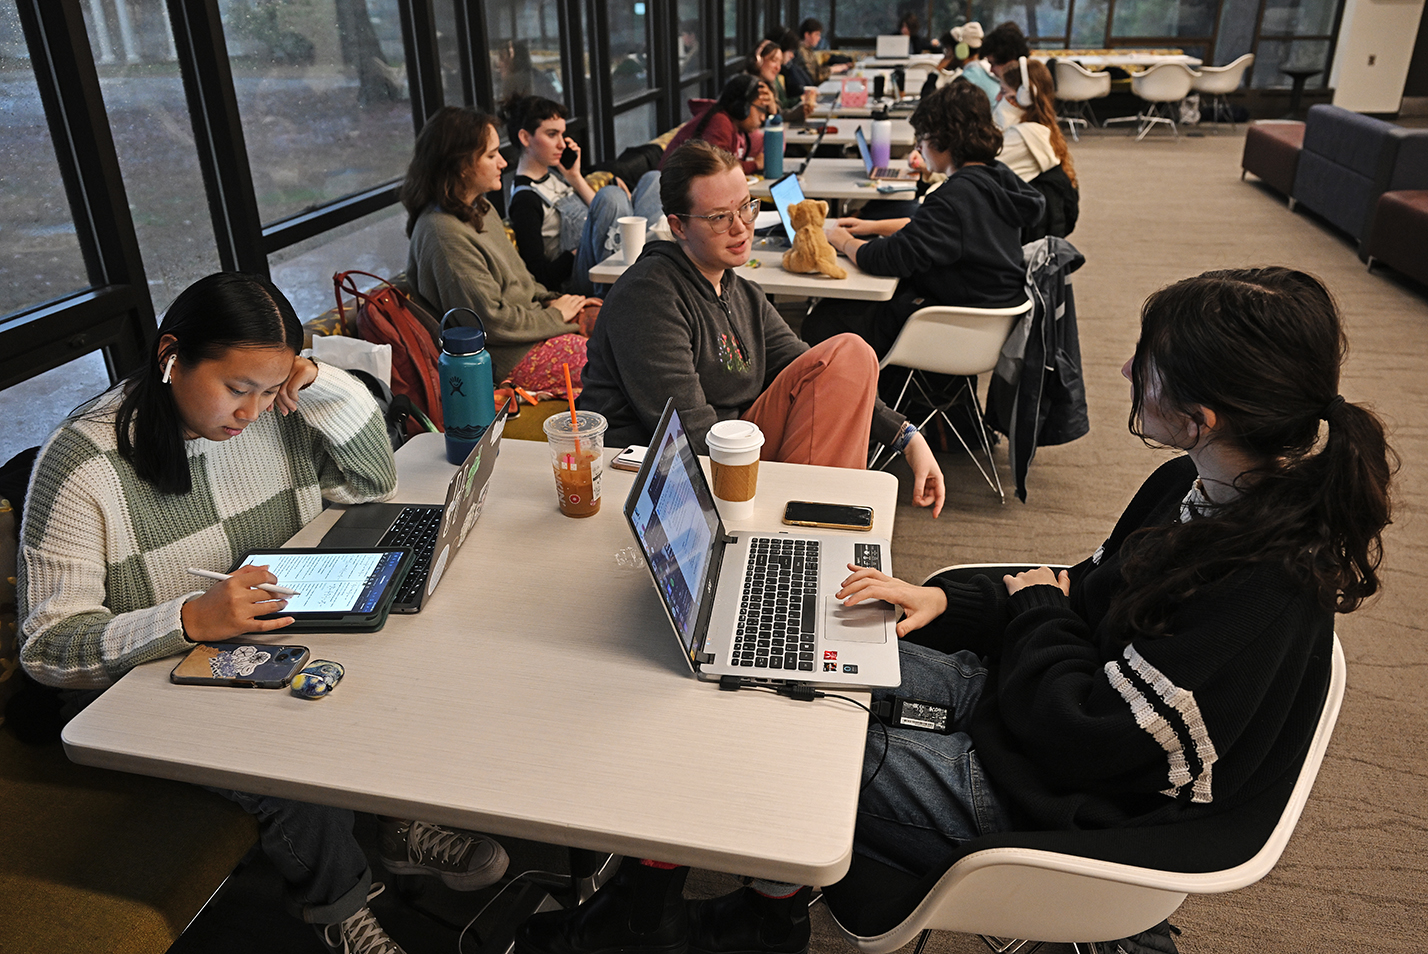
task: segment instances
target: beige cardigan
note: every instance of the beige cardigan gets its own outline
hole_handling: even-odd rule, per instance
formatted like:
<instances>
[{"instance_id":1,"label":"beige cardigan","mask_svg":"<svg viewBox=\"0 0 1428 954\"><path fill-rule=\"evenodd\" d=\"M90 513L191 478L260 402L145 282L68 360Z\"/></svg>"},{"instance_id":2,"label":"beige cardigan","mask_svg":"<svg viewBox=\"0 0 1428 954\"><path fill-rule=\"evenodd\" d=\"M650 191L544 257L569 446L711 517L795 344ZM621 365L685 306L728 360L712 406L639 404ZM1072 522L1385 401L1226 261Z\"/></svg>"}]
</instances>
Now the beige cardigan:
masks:
<instances>
[{"instance_id":1,"label":"beige cardigan","mask_svg":"<svg viewBox=\"0 0 1428 954\"><path fill-rule=\"evenodd\" d=\"M496 211L488 206L481 233L452 215L432 207L419 217L410 236L407 276L417 293L432 303L441 314L454 307L470 307L480 315L486 329L495 382L499 384L537 343L562 334L578 332L578 324L567 324L559 310L543 304L559 295L537 282L521 260Z\"/></svg>"}]
</instances>

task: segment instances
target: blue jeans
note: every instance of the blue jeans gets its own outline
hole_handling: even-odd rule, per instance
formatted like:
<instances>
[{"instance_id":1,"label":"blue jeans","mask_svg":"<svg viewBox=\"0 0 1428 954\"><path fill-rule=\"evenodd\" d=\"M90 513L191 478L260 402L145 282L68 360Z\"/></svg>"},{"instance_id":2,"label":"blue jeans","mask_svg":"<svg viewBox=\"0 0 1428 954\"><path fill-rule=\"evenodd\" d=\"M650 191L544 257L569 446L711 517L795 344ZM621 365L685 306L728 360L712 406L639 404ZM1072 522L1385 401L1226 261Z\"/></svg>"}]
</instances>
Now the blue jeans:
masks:
<instances>
[{"instance_id":1,"label":"blue jeans","mask_svg":"<svg viewBox=\"0 0 1428 954\"><path fill-rule=\"evenodd\" d=\"M950 707L955 731L948 735L894 727L888 730L886 752L881 726L870 725L864 760L863 779L874 778L861 793L855 836L855 851L920 876L928 872L960 844L983 835L1012 828L1012 815L1003 798L995 791L982 768L967 729L988 675L979 657L970 652L945 653L903 641L900 647L902 682L897 689L874 692L875 700L897 695Z\"/></svg>"},{"instance_id":2,"label":"blue jeans","mask_svg":"<svg viewBox=\"0 0 1428 954\"><path fill-rule=\"evenodd\" d=\"M290 912L308 923L329 924L343 921L365 906L373 877L363 850L353 834L354 816L353 811L291 800L209 787L210 790L236 803L259 821L261 847L287 883L286 902Z\"/></svg>"},{"instance_id":3,"label":"blue jeans","mask_svg":"<svg viewBox=\"0 0 1428 954\"><path fill-rule=\"evenodd\" d=\"M646 218L648 228L653 228L663 216L659 195L660 173L653 170L641 177L631 197L618 186L612 184L599 189L590 203L586 224L567 287L572 294L603 295L608 286L592 284L589 278L589 269L614 252L613 235L618 231L617 220L621 217L638 215Z\"/></svg>"}]
</instances>

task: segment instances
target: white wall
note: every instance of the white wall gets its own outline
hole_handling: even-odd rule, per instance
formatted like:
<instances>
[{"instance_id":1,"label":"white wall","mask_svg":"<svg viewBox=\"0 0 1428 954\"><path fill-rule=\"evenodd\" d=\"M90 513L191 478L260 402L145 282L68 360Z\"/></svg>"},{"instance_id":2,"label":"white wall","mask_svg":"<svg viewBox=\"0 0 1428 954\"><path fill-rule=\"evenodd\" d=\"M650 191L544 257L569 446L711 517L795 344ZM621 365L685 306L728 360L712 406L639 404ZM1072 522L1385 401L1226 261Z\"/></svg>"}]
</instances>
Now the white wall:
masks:
<instances>
[{"instance_id":1,"label":"white wall","mask_svg":"<svg viewBox=\"0 0 1428 954\"><path fill-rule=\"evenodd\" d=\"M1398 113L1425 0L1347 0L1329 83L1335 89L1334 104L1360 112Z\"/></svg>"}]
</instances>

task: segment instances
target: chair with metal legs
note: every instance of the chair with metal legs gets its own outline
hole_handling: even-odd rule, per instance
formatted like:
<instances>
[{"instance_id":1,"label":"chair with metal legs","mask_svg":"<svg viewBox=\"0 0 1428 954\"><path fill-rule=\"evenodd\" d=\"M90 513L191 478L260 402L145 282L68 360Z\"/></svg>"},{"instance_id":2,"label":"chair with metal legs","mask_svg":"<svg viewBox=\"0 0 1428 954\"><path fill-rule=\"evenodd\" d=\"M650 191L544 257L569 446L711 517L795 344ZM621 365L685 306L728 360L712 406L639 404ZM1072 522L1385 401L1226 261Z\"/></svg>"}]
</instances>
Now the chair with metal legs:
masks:
<instances>
[{"instance_id":1,"label":"chair with metal legs","mask_svg":"<svg viewBox=\"0 0 1428 954\"><path fill-rule=\"evenodd\" d=\"M1058 59L1054 61L1055 96L1061 107L1060 121L1066 123L1075 141L1079 141L1076 125L1080 124L1089 127L1097 125L1095 114L1090 105L1090 100L1106 97L1110 93L1112 80L1109 72L1091 72L1072 60Z\"/></svg>"},{"instance_id":2,"label":"chair with metal legs","mask_svg":"<svg viewBox=\"0 0 1428 954\"><path fill-rule=\"evenodd\" d=\"M1238 89L1246 72L1254 63L1254 54L1246 53L1227 65L1219 67L1201 67L1192 84L1192 89L1200 94L1202 99L1201 115L1203 119L1208 105L1212 122L1218 130L1222 110L1229 114L1232 133L1235 127L1234 115L1228 101L1228 94Z\"/></svg>"},{"instance_id":3,"label":"chair with metal legs","mask_svg":"<svg viewBox=\"0 0 1428 954\"><path fill-rule=\"evenodd\" d=\"M980 308L949 306L927 306L911 314L879 367L905 367L908 372L894 407L901 410L910 398L919 396L932 410L920 421L913 421L921 429L938 414L973 460L989 486L1005 499L984 424L982 407L974 389L963 383L950 399L936 394L925 375L930 373L972 378L995 369L1003 346L1016 321L1032 310L1033 304L1030 300L1010 308ZM984 467L966 438L953 423L947 412L965 397L969 397L976 415L978 445L986 456L988 466ZM879 444L870 457L869 468L876 467L884 449ZM891 453L882 466L892 462Z\"/></svg>"}]
</instances>

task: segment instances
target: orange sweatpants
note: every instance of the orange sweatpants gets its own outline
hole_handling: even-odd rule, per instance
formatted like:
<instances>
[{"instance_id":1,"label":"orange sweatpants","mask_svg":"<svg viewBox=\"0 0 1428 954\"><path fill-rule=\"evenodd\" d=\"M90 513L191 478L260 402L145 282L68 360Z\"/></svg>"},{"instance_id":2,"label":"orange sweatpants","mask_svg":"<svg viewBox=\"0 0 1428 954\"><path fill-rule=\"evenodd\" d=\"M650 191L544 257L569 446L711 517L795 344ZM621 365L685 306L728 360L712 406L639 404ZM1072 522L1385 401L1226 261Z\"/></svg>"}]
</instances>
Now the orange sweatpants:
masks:
<instances>
[{"instance_id":1,"label":"orange sweatpants","mask_svg":"<svg viewBox=\"0 0 1428 954\"><path fill-rule=\"evenodd\" d=\"M816 345L785 367L742 417L758 425L766 437L759 457L764 460L862 469L866 468L872 413L877 394L878 360L871 346L857 334L839 334Z\"/></svg>"}]
</instances>

